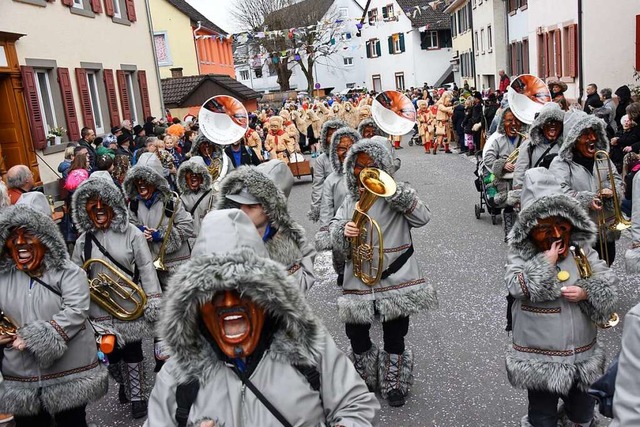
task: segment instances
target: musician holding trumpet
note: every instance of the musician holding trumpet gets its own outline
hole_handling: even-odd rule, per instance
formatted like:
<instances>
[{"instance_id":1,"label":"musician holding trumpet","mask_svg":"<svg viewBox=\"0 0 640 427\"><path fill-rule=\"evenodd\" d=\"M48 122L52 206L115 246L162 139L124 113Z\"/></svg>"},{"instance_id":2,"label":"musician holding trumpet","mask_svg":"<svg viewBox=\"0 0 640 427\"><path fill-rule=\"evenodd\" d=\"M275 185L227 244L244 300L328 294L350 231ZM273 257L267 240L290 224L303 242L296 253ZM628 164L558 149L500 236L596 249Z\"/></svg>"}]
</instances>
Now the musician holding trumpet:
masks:
<instances>
[{"instance_id":1,"label":"musician holding trumpet","mask_svg":"<svg viewBox=\"0 0 640 427\"><path fill-rule=\"evenodd\" d=\"M151 254L144 235L137 227L129 222L128 209L121 190L114 185L109 175L102 176L97 171L74 192L72 203L74 224L81 234L76 242L71 260L86 271L92 298L89 314L96 331L104 336L113 335L117 338L114 351L107 355L109 362L108 370L119 385L119 397L121 403L131 402L132 418L141 418L147 415L147 402L143 372L143 360L142 339L153 338L155 323L157 319L162 294Z\"/></svg>"}]
</instances>

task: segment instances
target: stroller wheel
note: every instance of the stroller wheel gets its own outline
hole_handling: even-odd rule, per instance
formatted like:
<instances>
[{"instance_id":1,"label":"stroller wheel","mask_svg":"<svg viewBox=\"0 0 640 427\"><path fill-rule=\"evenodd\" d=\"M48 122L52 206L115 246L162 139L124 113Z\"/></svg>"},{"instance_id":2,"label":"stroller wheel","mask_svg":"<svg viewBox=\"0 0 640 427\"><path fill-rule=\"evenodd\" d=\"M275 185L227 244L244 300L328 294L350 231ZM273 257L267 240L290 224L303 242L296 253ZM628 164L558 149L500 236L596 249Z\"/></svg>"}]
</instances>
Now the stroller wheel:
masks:
<instances>
[{"instance_id":1,"label":"stroller wheel","mask_svg":"<svg viewBox=\"0 0 640 427\"><path fill-rule=\"evenodd\" d=\"M410 139L408 143L409 146L413 146L414 141L412 140L414 139Z\"/></svg>"},{"instance_id":2,"label":"stroller wheel","mask_svg":"<svg viewBox=\"0 0 640 427\"><path fill-rule=\"evenodd\" d=\"M475 215L476 219L480 219L481 215L482 209L478 204L475 204Z\"/></svg>"},{"instance_id":3,"label":"stroller wheel","mask_svg":"<svg viewBox=\"0 0 640 427\"><path fill-rule=\"evenodd\" d=\"M493 225L497 225L497 216L494 214L491 215L491 220Z\"/></svg>"}]
</instances>

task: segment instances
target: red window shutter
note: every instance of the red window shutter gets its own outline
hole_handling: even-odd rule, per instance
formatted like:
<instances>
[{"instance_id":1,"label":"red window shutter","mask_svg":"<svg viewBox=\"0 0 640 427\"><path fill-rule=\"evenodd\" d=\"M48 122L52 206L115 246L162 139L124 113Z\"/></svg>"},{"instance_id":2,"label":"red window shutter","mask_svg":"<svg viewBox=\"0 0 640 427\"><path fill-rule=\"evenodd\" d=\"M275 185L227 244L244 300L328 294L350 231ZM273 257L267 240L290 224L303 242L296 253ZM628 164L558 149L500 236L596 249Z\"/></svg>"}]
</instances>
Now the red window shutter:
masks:
<instances>
[{"instance_id":1,"label":"red window shutter","mask_svg":"<svg viewBox=\"0 0 640 427\"><path fill-rule=\"evenodd\" d=\"M116 75L118 83L121 104L123 115L123 119L130 120L132 119L130 107L130 102L129 97L132 94L129 94L127 89L125 72L122 70L117 70Z\"/></svg>"},{"instance_id":2,"label":"red window shutter","mask_svg":"<svg viewBox=\"0 0 640 427\"><path fill-rule=\"evenodd\" d=\"M101 0L92 0L90 1L92 10L95 13L102 13L103 11L102 7Z\"/></svg>"},{"instance_id":3,"label":"red window shutter","mask_svg":"<svg viewBox=\"0 0 640 427\"><path fill-rule=\"evenodd\" d=\"M134 0L125 0L127 15L129 21L134 22L136 21L136 17L135 4Z\"/></svg>"},{"instance_id":4,"label":"red window shutter","mask_svg":"<svg viewBox=\"0 0 640 427\"><path fill-rule=\"evenodd\" d=\"M512 76L516 76L518 75L517 64L517 54L516 43L512 43L509 47L510 47L511 65L511 74Z\"/></svg>"},{"instance_id":5,"label":"red window shutter","mask_svg":"<svg viewBox=\"0 0 640 427\"><path fill-rule=\"evenodd\" d=\"M553 41L553 32L549 32L545 34L546 56L546 64L545 77L550 77L553 71L554 67Z\"/></svg>"},{"instance_id":6,"label":"red window shutter","mask_svg":"<svg viewBox=\"0 0 640 427\"><path fill-rule=\"evenodd\" d=\"M523 51L523 72L524 74L528 74L530 73L529 66L529 42L527 38L525 41L524 39L522 43Z\"/></svg>"},{"instance_id":7,"label":"red window shutter","mask_svg":"<svg viewBox=\"0 0 640 427\"><path fill-rule=\"evenodd\" d=\"M35 73L32 67L21 66L21 72L25 98L28 110L32 138L34 148L40 150L44 149L47 145L47 141L46 137L47 131L45 128L37 92L36 79Z\"/></svg>"},{"instance_id":8,"label":"red window shutter","mask_svg":"<svg viewBox=\"0 0 640 427\"><path fill-rule=\"evenodd\" d=\"M151 112L148 87L146 76L146 71L142 70L137 72L138 75L138 79L140 90L143 113L144 118L151 116Z\"/></svg>"},{"instance_id":9,"label":"red window shutter","mask_svg":"<svg viewBox=\"0 0 640 427\"><path fill-rule=\"evenodd\" d=\"M67 132L70 140L75 141L80 139L80 132L77 114L75 108L75 102L73 96L69 71L67 68L57 68L58 79L64 106L64 110L67 126Z\"/></svg>"},{"instance_id":10,"label":"red window shutter","mask_svg":"<svg viewBox=\"0 0 640 427\"><path fill-rule=\"evenodd\" d=\"M556 29L554 33L555 51L555 74L558 78L562 76L562 52L561 33L560 29Z\"/></svg>"},{"instance_id":11,"label":"red window shutter","mask_svg":"<svg viewBox=\"0 0 640 427\"><path fill-rule=\"evenodd\" d=\"M636 15L636 41L635 60L635 64L636 70L640 70L640 15Z\"/></svg>"},{"instance_id":12,"label":"red window shutter","mask_svg":"<svg viewBox=\"0 0 640 427\"><path fill-rule=\"evenodd\" d=\"M113 127L118 126L120 122L117 101L117 97L114 78L113 70L109 69L105 69L103 72L103 79L104 79L107 97L107 102L109 111L111 126Z\"/></svg>"},{"instance_id":13,"label":"red window shutter","mask_svg":"<svg viewBox=\"0 0 640 427\"><path fill-rule=\"evenodd\" d=\"M80 68L76 68L76 77L80 100L81 102L81 107L83 118L84 126L93 129L95 132L95 123L93 117L93 113L92 109L90 92L87 79L87 73L85 69Z\"/></svg>"},{"instance_id":14,"label":"red window shutter","mask_svg":"<svg viewBox=\"0 0 640 427\"><path fill-rule=\"evenodd\" d=\"M65 5L71 7L73 6L73 0L61 0L63 5Z\"/></svg>"},{"instance_id":15,"label":"red window shutter","mask_svg":"<svg viewBox=\"0 0 640 427\"><path fill-rule=\"evenodd\" d=\"M106 15L110 17L113 17L115 13L114 8L113 0L104 0L104 6Z\"/></svg>"}]
</instances>

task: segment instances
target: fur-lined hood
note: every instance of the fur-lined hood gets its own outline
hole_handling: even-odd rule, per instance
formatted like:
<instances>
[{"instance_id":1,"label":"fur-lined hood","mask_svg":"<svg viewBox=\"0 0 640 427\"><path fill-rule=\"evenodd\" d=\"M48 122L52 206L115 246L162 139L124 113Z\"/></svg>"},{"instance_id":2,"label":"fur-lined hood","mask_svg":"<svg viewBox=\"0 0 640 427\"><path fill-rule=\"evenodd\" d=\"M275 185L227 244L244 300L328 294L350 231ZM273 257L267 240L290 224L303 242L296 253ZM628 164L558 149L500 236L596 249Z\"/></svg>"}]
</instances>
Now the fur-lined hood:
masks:
<instances>
[{"instance_id":1,"label":"fur-lined hood","mask_svg":"<svg viewBox=\"0 0 640 427\"><path fill-rule=\"evenodd\" d=\"M609 148L609 141L606 135L605 124L603 120L593 115L591 115L579 110L573 109L565 114L563 128L563 144L558 153L558 157L563 160L572 161L573 157L573 150L580 135L585 129L591 128L595 130L598 138L595 144L597 150L604 150L608 152Z\"/></svg>"},{"instance_id":2,"label":"fur-lined hood","mask_svg":"<svg viewBox=\"0 0 640 427\"><path fill-rule=\"evenodd\" d=\"M329 128L336 129L349 126L343 121L338 119L333 119L328 121L324 122L321 129L319 141L321 145L322 151L326 153L329 151L330 142L327 144L326 139L327 133Z\"/></svg>"},{"instance_id":3,"label":"fur-lined hood","mask_svg":"<svg viewBox=\"0 0 640 427\"><path fill-rule=\"evenodd\" d=\"M546 140L543 133L543 126L550 121L556 121L562 123L564 122L565 113L556 102L549 102L544 105L540 111L539 115L534 120L530 129L530 137L531 145L536 146L544 144ZM563 142L562 132L558 137L556 144L560 147Z\"/></svg>"},{"instance_id":4,"label":"fur-lined hood","mask_svg":"<svg viewBox=\"0 0 640 427\"><path fill-rule=\"evenodd\" d=\"M375 130L374 129L374 134L378 136L385 137L385 138L388 136L375 122L372 118L367 118L363 120L362 120L358 126L358 131L362 136L364 128L368 126L373 126Z\"/></svg>"},{"instance_id":5,"label":"fur-lined hood","mask_svg":"<svg viewBox=\"0 0 640 427\"><path fill-rule=\"evenodd\" d=\"M177 187L181 194L187 194L192 192L186 182L186 173L190 172L194 174L199 174L203 176L203 181L202 183L196 192L209 190L212 185L212 179L204 162L201 156L194 156L190 159L182 163L178 169L177 174Z\"/></svg>"},{"instance_id":6,"label":"fur-lined hood","mask_svg":"<svg viewBox=\"0 0 640 427\"><path fill-rule=\"evenodd\" d=\"M214 372L223 365L218 357L219 351L212 351L213 340L204 336L209 332L201 326L200 307L221 291L232 290L252 300L261 307L277 328L265 357L272 357L286 364L318 365L320 357L319 345L323 328L305 301L303 295L282 266L269 258L251 220L239 209L211 211L203 220L202 231L196 241L190 261L183 265L170 280L169 291L165 295L165 305L158 330L163 331L164 339L177 372L177 380L181 382L197 378L201 384L206 384Z\"/></svg>"},{"instance_id":7,"label":"fur-lined hood","mask_svg":"<svg viewBox=\"0 0 640 427\"><path fill-rule=\"evenodd\" d=\"M342 137L345 136L349 137L353 141L353 145L362 139L361 135L355 130L349 127L345 127L337 130L332 136L332 140L330 146L329 152L329 156L333 171L339 174L342 174L342 164L341 164L337 154L337 147Z\"/></svg>"},{"instance_id":8,"label":"fur-lined hood","mask_svg":"<svg viewBox=\"0 0 640 427\"><path fill-rule=\"evenodd\" d=\"M54 222L51 217L32 207L27 204L19 204L2 209L0 216L0 273L6 273L15 266L15 262L5 251L7 238L12 230L16 227L24 227L38 237L47 248L43 261L45 269L62 269L66 263L70 260L66 245L57 225Z\"/></svg>"},{"instance_id":9,"label":"fur-lined hood","mask_svg":"<svg viewBox=\"0 0 640 427\"><path fill-rule=\"evenodd\" d=\"M343 167L343 173L345 177L348 193L354 201L359 199L358 183L357 179L353 173L357 155L360 153L367 153L374 161L374 167L381 169L392 176L393 172L393 160L390 152L384 145L371 139L361 139L358 143L354 144L349 151L345 159Z\"/></svg>"},{"instance_id":10,"label":"fur-lined hood","mask_svg":"<svg viewBox=\"0 0 640 427\"><path fill-rule=\"evenodd\" d=\"M588 213L582 208L577 200L564 194L560 185L553 174L543 167L538 167L526 171L521 194L521 204L522 208L514 225L508 237L510 247L520 252L525 259L529 259L539 252L529 237L529 233L537 225L538 220L555 216L560 216L570 221L573 226L570 241L580 246L590 246L596 239L596 227L589 217Z\"/></svg>"},{"instance_id":11,"label":"fur-lined hood","mask_svg":"<svg viewBox=\"0 0 640 427\"><path fill-rule=\"evenodd\" d=\"M162 166L159 159L152 153L144 153L141 157L137 164L128 170L124 181L123 186L125 193L129 199L134 199L138 196L138 192L135 183L139 178L150 184L155 185L157 190L161 192L165 197L171 193L169 184L160 171L162 171ZM142 163L143 157L145 158L145 163ZM152 154L149 156L145 155Z\"/></svg>"},{"instance_id":12,"label":"fur-lined hood","mask_svg":"<svg viewBox=\"0 0 640 427\"><path fill-rule=\"evenodd\" d=\"M196 156L200 156L199 149L200 145L206 142L213 145L214 149L212 153L212 158L220 157L223 153L223 147L211 141L201 132L200 132L195 140L192 144L189 154L192 157Z\"/></svg>"},{"instance_id":13,"label":"fur-lined hood","mask_svg":"<svg viewBox=\"0 0 640 427\"><path fill-rule=\"evenodd\" d=\"M123 192L114 184L112 180L105 177L91 175L89 179L85 180L74 193L72 199L72 212L73 222L80 232L93 231L97 231L86 210L86 204L89 199L96 196L113 209L114 213L110 228L119 233L126 231L129 221L129 216Z\"/></svg>"}]
</instances>

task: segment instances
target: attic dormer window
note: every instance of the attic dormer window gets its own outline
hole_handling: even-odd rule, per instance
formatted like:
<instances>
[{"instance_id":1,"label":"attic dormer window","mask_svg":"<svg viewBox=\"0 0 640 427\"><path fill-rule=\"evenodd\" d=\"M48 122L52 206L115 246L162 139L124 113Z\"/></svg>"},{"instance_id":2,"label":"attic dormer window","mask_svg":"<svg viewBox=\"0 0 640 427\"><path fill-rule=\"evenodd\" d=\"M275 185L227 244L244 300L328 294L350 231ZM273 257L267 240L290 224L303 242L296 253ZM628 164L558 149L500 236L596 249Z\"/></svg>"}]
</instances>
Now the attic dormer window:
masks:
<instances>
[{"instance_id":1,"label":"attic dormer window","mask_svg":"<svg viewBox=\"0 0 640 427\"><path fill-rule=\"evenodd\" d=\"M382 10L383 20L394 20L395 18L393 4L389 4L389 5L382 7Z\"/></svg>"}]
</instances>

